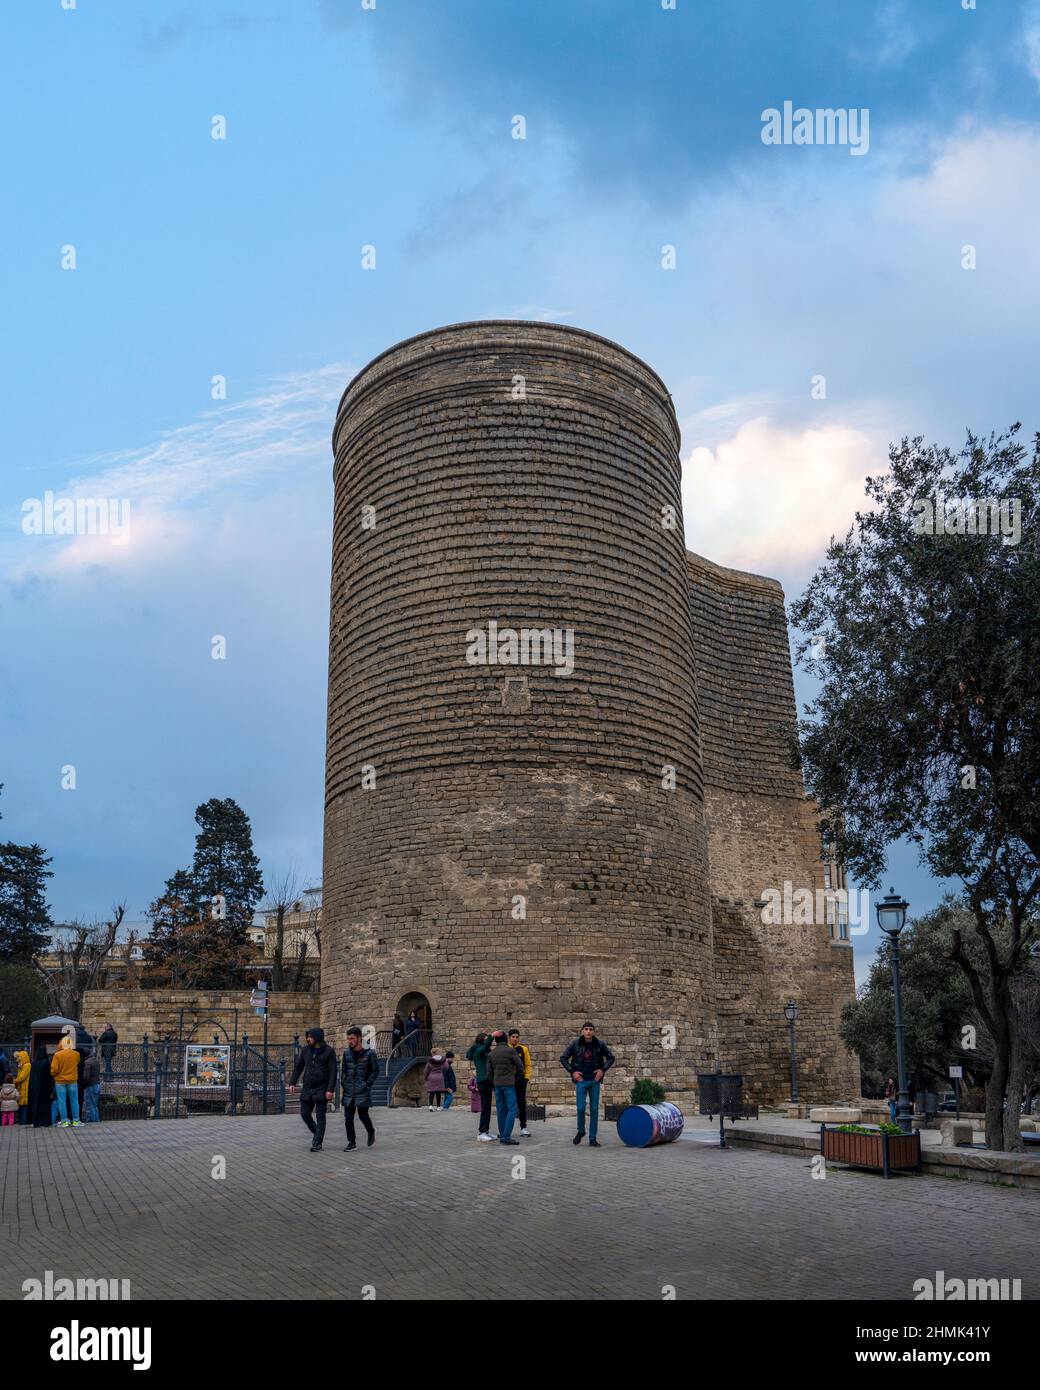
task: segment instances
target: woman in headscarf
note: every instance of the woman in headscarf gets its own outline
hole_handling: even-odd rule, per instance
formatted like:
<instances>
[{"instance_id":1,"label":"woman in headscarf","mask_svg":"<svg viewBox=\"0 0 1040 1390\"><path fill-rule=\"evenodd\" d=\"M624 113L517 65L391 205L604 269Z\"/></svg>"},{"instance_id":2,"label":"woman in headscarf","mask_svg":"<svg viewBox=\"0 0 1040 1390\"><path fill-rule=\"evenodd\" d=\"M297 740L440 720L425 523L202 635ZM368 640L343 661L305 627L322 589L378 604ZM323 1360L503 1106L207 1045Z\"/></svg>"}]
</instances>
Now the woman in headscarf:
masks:
<instances>
[{"instance_id":1,"label":"woman in headscarf","mask_svg":"<svg viewBox=\"0 0 1040 1390\"><path fill-rule=\"evenodd\" d=\"M28 1123L35 1127L50 1127L52 1122L52 1100L54 1091L50 1060L45 1043L41 1043L37 1046L35 1058L30 1069L28 1093Z\"/></svg>"}]
</instances>

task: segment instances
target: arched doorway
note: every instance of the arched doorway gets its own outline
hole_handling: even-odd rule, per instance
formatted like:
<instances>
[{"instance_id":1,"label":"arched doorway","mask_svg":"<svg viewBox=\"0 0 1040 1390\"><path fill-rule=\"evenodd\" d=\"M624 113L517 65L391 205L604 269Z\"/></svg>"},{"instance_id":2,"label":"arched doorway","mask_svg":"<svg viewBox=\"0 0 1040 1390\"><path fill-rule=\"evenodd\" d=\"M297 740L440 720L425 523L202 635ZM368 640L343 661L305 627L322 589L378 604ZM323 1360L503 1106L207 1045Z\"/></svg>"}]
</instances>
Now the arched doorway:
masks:
<instances>
[{"instance_id":1,"label":"arched doorway","mask_svg":"<svg viewBox=\"0 0 1040 1390\"><path fill-rule=\"evenodd\" d=\"M425 1055L429 1053L432 1042L433 1019L432 1008L427 997L419 991L410 991L401 996L395 1011L406 1024L405 1044L401 1050L412 1055ZM409 1033L407 1029L409 1016L414 1010L420 1029Z\"/></svg>"}]
</instances>

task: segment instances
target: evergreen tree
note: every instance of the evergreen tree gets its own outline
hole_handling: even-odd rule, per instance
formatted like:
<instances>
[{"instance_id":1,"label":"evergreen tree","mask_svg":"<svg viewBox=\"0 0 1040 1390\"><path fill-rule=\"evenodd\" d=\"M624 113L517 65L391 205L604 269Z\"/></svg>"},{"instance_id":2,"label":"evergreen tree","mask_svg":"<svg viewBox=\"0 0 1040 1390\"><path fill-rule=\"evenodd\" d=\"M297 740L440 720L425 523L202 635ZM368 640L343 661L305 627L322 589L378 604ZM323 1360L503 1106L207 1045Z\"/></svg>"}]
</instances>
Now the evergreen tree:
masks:
<instances>
[{"instance_id":1,"label":"evergreen tree","mask_svg":"<svg viewBox=\"0 0 1040 1390\"><path fill-rule=\"evenodd\" d=\"M178 870L166 883L165 892L147 909L153 928L144 948L149 983L186 987L222 987L242 984L242 972L253 954L247 932L264 888L259 862L253 851L250 821L234 800L213 798L196 808L195 817L198 827L192 870Z\"/></svg>"},{"instance_id":2,"label":"evergreen tree","mask_svg":"<svg viewBox=\"0 0 1040 1390\"><path fill-rule=\"evenodd\" d=\"M54 876L47 867L52 861L38 844L26 846L8 842L0 845L0 959L30 963L34 955L48 948L53 925L45 896L45 880Z\"/></svg>"}]
</instances>

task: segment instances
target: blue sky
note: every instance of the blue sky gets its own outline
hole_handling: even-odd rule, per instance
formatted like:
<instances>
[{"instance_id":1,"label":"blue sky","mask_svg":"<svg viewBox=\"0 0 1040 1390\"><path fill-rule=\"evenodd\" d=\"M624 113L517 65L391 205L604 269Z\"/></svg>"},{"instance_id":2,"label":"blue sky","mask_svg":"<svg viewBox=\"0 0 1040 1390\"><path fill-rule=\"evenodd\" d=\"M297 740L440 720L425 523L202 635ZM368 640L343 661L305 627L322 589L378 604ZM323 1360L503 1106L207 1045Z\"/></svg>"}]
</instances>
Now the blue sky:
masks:
<instances>
[{"instance_id":1,"label":"blue sky","mask_svg":"<svg viewBox=\"0 0 1040 1390\"><path fill-rule=\"evenodd\" d=\"M548 318L602 332L646 358L670 385L682 427L687 545L718 561L779 576L792 597L861 497L863 475L884 465L888 440L918 432L948 442L1019 419L1035 430L1040 266L1040 2L786 3L631 0L396 0L275 3L13 0L3 7L0 106L8 157L0 280L4 325L5 432L0 497L1 835L45 844L53 855L55 916L93 918L124 897L135 921L172 871L191 859L194 805L212 795L236 797L251 816L264 869L320 874L331 481L328 439L335 402L351 373L395 340L442 323L489 317ZM22 502L48 491L131 498L133 538L23 536ZM784 104L869 109L870 147L763 145L761 112ZM932 905L941 891L903 850L894 852L891 876L916 907ZM60 767L76 765L76 792L61 790ZM227 637L227 661L210 660L213 635ZM361 270L362 245L377 246L377 270ZM211 399L213 376L227 378L227 400ZM676 247L676 269L661 269L661 246ZM213 116L227 119L227 140L211 139ZM510 138L514 115L526 117L526 140ZM810 381L826 376L826 400L812 398ZM76 247L76 270L60 268L66 245Z\"/></svg>"}]
</instances>

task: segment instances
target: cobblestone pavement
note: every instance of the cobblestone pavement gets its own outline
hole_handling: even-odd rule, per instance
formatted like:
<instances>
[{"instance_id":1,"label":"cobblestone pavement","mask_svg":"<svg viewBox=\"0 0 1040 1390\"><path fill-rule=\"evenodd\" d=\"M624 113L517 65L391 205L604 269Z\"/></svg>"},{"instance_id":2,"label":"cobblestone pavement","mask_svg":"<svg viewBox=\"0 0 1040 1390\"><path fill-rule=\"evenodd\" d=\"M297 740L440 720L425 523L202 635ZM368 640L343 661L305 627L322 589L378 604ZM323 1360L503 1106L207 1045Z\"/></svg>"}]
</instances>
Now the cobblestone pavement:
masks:
<instances>
[{"instance_id":1,"label":"cobblestone pavement","mask_svg":"<svg viewBox=\"0 0 1040 1390\"><path fill-rule=\"evenodd\" d=\"M8 1128L0 1132L2 1236L0 1240L0 1298L21 1299L23 1280L43 1276L128 1279L134 1298L359 1298L368 1284L379 1298L565 1298L581 1287L586 1297L660 1299L670 1284L677 1298L910 1299L917 1278L1021 1278L1023 1299L1037 1297L1036 1251L1040 1242L1040 1196L1034 1192L918 1176L892 1179L831 1167L825 1180L813 1180L808 1158L745 1148L721 1151L696 1129L672 1145L641 1151L621 1147L612 1124L604 1124L600 1150L572 1146L573 1122L563 1118L537 1124L520 1149L475 1142L475 1117L461 1110L376 1110L377 1144L346 1155L341 1115L331 1114L324 1152L311 1155L308 1134L297 1116L114 1122L72 1130ZM226 1178L211 1176L219 1157L226 1159ZM512 1177L518 1156L526 1161L523 1179Z\"/></svg>"}]
</instances>

